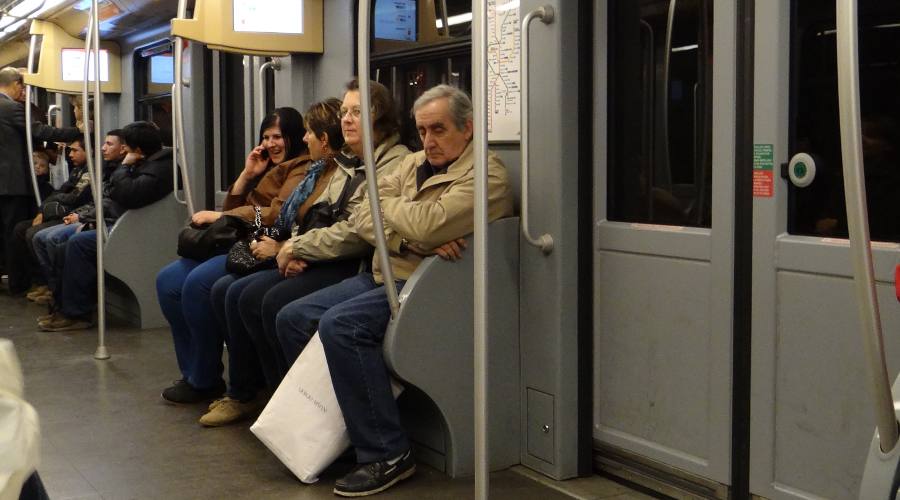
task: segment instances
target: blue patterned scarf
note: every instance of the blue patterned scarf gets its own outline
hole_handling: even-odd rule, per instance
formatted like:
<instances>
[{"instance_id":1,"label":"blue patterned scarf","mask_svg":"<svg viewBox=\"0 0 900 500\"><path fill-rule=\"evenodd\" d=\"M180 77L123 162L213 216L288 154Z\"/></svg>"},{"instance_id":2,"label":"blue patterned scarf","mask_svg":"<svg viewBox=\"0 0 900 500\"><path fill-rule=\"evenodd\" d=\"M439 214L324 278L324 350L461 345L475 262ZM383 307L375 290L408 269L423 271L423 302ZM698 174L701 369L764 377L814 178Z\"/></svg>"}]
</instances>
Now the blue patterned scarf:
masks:
<instances>
[{"instance_id":1,"label":"blue patterned scarf","mask_svg":"<svg viewBox=\"0 0 900 500\"><path fill-rule=\"evenodd\" d=\"M279 214L273 226L284 234L288 234L295 219L300 206L306 201L313 191L317 181L327 164L326 159L321 159L316 161L310 166L304 179L297 186L282 206Z\"/></svg>"}]
</instances>

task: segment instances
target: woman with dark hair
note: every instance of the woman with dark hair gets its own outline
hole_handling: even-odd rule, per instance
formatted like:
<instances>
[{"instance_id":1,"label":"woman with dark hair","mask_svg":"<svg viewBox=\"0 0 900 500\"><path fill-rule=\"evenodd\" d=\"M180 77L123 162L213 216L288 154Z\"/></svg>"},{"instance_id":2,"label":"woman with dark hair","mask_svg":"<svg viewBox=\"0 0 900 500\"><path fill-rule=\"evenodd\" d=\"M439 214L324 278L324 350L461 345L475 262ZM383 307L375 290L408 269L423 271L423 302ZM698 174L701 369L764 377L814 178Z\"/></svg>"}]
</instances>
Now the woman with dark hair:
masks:
<instances>
[{"instance_id":1,"label":"woman with dark hair","mask_svg":"<svg viewBox=\"0 0 900 500\"><path fill-rule=\"evenodd\" d=\"M157 276L157 291L161 309L171 327L178 364L183 377L161 393L164 400L174 403L188 404L216 398L224 392L222 357L223 329L216 319L210 300L210 291L214 282L229 274L225 267L226 255L219 255L202 262L185 258L181 258L164 267ZM263 120L259 133L259 144L248 154L243 171L228 191L222 211L199 211L192 216L192 223L197 225L213 223L223 215L233 215L252 223L255 216L254 207L260 207L263 224L272 225L289 195L305 176L309 161L302 138L305 134L300 113L292 108L286 107L277 109Z\"/></svg>"},{"instance_id":2,"label":"woman with dark hair","mask_svg":"<svg viewBox=\"0 0 900 500\"><path fill-rule=\"evenodd\" d=\"M310 106L306 113L307 142L311 157L322 162L324 170L298 210L284 217L294 221L293 238L282 243L263 240L253 249L258 258L273 257L281 252L291 257L283 258L283 268L262 271L234 281L222 277L212 288L213 304L221 322L228 325L229 387L226 397L210 405L210 411L199 420L205 426L225 425L254 414L266 401L260 394L275 390L289 367L275 336L275 317L282 306L354 275L360 270L361 258L371 256L371 247L352 232L348 219L352 211L362 202L365 189L360 128L358 84L354 80L348 84L343 102L333 98ZM387 88L375 82L370 82L374 109L373 117L376 167L379 178L392 170L410 151L399 143L398 123L393 101ZM317 256L307 261L301 256L293 257L295 249ZM296 190L304 191L302 183Z\"/></svg>"}]
</instances>

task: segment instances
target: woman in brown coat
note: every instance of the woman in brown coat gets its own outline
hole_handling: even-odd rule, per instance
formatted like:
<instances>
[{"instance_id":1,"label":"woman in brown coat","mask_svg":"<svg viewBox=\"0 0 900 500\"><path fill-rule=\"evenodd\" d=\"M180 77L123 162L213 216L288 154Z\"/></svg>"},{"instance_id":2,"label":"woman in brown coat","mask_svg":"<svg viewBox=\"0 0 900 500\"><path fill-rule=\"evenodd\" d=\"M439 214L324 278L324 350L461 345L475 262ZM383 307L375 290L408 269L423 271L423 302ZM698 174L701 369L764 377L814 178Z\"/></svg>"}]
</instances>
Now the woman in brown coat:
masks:
<instances>
[{"instance_id":1,"label":"woman in brown coat","mask_svg":"<svg viewBox=\"0 0 900 500\"><path fill-rule=\"evenodd\" d=\"M212 284L228 273L225 267L226 255L219 255L202 262L182 257L163 268L157 276L157 291L161 309L171 327L178 364L183 377L162 392L163 400L183 404L199 402L219 396L224 390L222 357L223 329L216 319L211 306L210 291ZM259 145L249 153L243 171L229 189L223 211L199 211L191 218L194 224L212 223L225 214L238 216L250 222L254 220L254 206L260 207L263 223L270 225L278 215L284 201L304 176L309 166L309 158L302 138L305 134L301 114L293 108L279 108L261 123Z\"/></svg>"}]
</instances>

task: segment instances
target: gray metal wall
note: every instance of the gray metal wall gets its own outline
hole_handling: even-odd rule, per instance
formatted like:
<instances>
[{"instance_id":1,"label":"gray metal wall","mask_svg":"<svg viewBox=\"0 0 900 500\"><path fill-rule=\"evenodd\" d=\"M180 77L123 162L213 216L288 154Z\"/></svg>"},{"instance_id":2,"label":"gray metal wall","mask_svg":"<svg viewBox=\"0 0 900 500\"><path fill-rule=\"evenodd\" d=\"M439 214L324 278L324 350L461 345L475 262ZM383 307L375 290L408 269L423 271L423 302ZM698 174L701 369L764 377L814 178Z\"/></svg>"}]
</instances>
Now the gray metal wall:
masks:
<instances>
[{"instance_id":1,"label":"gray metal wall","mask_svg":"<svg viewBox=\"0 0 900 500\"><path fill-rule=\"evenodd\" d=\"M551 4L556 14L553 24L546 26L536 20L531 27L531 54L530 103L531 111L530 174L531 190L530 224L535 235L549 233L555 241L554 252L546 256L523 240L520 244L520 318L523 420L522 463L557 479L572 477L578 474L578 333L577 329L578 237L578 83L582 69L571 62L577 58L578 43L589 43L578 39L578 2L574 0L536 1L521 1L520 11L522 15L542 5Z\"/></svg>"}]
</instances>

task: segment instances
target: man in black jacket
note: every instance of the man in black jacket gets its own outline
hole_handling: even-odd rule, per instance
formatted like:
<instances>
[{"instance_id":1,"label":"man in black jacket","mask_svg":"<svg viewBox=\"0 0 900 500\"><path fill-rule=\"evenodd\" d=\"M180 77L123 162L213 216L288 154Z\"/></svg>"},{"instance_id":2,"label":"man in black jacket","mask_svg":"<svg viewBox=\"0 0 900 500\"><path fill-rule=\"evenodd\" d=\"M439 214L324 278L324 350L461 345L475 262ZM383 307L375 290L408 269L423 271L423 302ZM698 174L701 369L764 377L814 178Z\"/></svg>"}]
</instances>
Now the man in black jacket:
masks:
<instances>
[{"instance_id":1,"label":"man in black jacket","mask_svg":"<svg viewBox=\"0 0 900 500\"><path fill-rule=\"evenodd\" d=\"M119 168L114 171L103 187L103 198L104 220L109 228L127 210L143 207L161 199L171 192L173 187L172 149L162 148L162 139L159 130L154 124L142 121L130 124L122 129L126 154ZM91 324L91 315L96 304L96 213L93 204L75 210L77 221L85 224L85 228L70 238L66 244L61 277L58 288L54 290L56 306L54 312L38 319L39 328L46 331L68 331L88 328Z\"/></svg>"},{"instance_id":2,"label":"man in black jacket","mask_svg":"<svg viewBox=\"0 0 900 500\"><path fill-rule=\"evenodd\" d=\"M35 239L36 234L47 228L63 224L63 217L73 212L77 208L92 202L91 178L86 165L86 154L84 150L83 139L77 139L69 145L69 161L72 168L69 178L60 188L45 198L40 211L34 219L20 222L16 227L18 265L11 269L9 275L10 283L20 282L24 285L29 281L41 284L28 294L28 299L41 304L49 303L52 299L52 293L47 282L48 273L52 270L56 255L50 254L51 248L61 246L77 231L77 225L66 227L60 227L55 231L40 233L41 237ZM103 164L103 181L106 182L125 156L124 143L121 129L108 131L102 148ZM34 241L38 244L39 252L34 251Z\"/></svg>"},{"instance_id":3,"label":"man in black jacket","mask_svg":"<svg viewBox=\"0 0 900 500\"><path fill-rule=\"evenodd\" d=\"M13 250L13 231L16 223L29 217L34 206L34 199L28 156L32 152L27 150L26 135L25 109L22 103L18 101L24 91L23 77L16 68L7 67L0 70L0 153L0 221L0 238L5 248L6 269L11 269L14 263L10 261ZM82 134L77 128L58 129L45 125L33 120L32 133L34 139L38 141L71 141ZM16 294L24 291L11 288L10 292Z\"/></svg>"}]
</instances>

